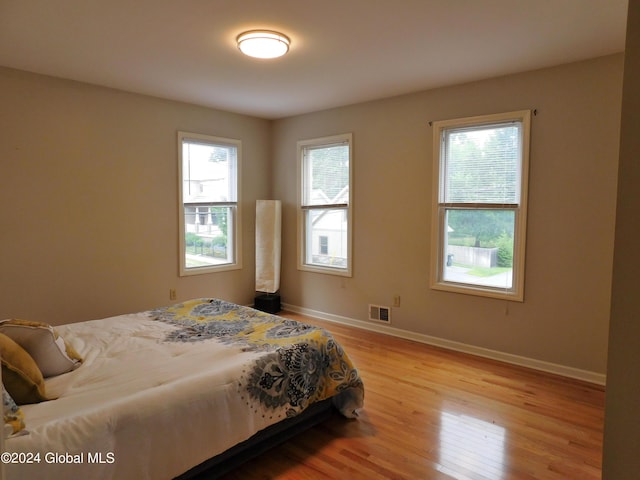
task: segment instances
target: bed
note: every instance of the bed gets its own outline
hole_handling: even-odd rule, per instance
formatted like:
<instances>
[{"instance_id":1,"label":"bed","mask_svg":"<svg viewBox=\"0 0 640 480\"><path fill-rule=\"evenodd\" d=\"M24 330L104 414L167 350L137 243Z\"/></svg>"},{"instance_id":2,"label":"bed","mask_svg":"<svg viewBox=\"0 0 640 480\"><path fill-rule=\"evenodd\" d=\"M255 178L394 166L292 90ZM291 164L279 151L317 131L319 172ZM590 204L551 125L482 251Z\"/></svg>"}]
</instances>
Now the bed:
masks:
<instances>
[{"instance_id":1,"label":"bed","mask_svg":"<svg viewBox=\"0 0 640 480\"><path fill-rule=\"evenodd\" d=\"M195 299L167 307L103 319L56 326L52 334L74 363L67 372L45 378L41 394L49 400L19 405L19 413L24 419L25 427L5 440L5 468L8 479L157 479L189 478L207 470L214 473L245 455L258 452L302 428L323 418L333 409L352 419L363 405L364 387L356 369L347 354L326 330L217 299Z\"/></svg>"}]
</instances>

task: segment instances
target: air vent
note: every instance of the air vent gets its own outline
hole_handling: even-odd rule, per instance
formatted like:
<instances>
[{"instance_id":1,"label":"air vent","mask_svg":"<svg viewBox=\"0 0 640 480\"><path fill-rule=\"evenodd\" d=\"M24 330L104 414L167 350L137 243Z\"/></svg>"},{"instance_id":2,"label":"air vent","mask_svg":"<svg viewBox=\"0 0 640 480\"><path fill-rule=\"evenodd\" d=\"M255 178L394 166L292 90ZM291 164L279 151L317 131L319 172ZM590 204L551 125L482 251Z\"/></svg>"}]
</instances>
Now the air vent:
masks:
<instances>
[{"instance_id":1,"label":"air vent","mask_svg":"<svg viewBox=\"0 0 640 480\"><path fill-rule=\"evenodd\" d=\"M389 307L369 304L369 320L380 321L380 322L389 323L391 322L391 311Z\"/></svg>"}]
</instances>

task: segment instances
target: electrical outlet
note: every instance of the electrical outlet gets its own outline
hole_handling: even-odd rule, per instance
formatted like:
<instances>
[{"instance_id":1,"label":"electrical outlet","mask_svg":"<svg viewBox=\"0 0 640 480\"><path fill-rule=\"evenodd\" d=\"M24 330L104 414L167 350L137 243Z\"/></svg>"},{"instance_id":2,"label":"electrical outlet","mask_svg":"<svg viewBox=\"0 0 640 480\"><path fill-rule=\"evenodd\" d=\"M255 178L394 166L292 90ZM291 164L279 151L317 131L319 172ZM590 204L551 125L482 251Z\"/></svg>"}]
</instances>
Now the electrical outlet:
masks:
<instances>
[{"instance_id":1,"label":"electrical outlet","mask_svg":"<svg viewBox=\"0 0 640 480\"><path fill-rule=\"evenodd\" d=\"M400 307L401 299L400 295L395 295L393 298L393 307Z\"/></svg>"},{"instance_id":2,"label":"electrical outlet","mask_svg":"<svg viewBox=\"0 0 640 480\"><path fill-rule=\"evenodd\" d=\"M177 296L177 294L176 289L171 288L169 292L169 299L172 300L176 300Z\"/></svg>"}]
</instances>

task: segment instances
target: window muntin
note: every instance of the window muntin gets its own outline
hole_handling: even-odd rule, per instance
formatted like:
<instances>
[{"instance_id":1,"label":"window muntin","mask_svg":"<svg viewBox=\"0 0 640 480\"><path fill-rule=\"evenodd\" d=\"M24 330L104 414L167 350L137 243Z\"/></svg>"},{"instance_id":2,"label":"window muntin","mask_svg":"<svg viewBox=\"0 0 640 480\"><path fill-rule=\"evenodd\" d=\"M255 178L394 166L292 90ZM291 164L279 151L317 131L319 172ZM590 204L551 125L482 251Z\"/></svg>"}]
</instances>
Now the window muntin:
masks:
<instances>
[{"instance_id":1,"label":"window muntin","mask_svg":"<svg viewBox=\"0 0 640 480\"><path fill-rule=\"evenodd\" d=\"M431 288L523 301L523 291L526 230L526 210L530 111L522 111L471 118L434 122L434 209L432 231L432 261Z\"/></svg>"},{"instance_id":2,"label":"window muntin","mask_svg":"<svg viewBox=\"0 0 640 480\"><path fill-rule=\"evenodd\" d=\"M347 276L351 276L351 250L352 240L351 227L352 197L352 173L351 134L346 134L298 142L299 166L298 265L298 269Z\"/></svg>"},{"instance_id":3,"label":"window muntin","mask_svg":"<svg viewBox=\"0 0 640 480\"><path fill-rule=\"evenodd\" d=\"M239 180L241 143L236 140L179 132L178 136L179 152L180 242L180 275L189 275L240 268L239 227Z\"/></svg>"}]
</instances>

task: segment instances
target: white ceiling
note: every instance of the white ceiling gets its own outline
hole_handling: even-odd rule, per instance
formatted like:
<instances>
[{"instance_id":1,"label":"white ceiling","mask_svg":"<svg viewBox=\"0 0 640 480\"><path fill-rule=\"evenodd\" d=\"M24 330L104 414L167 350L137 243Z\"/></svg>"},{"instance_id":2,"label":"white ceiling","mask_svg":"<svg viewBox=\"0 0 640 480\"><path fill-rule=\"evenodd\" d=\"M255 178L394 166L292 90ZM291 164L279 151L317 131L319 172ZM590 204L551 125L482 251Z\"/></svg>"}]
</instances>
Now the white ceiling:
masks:
<instances>
[{"instance_id":1,"label":"white ceiling","mask_svg":"<svg viewBox=\"0 0 640 480\"><path fill-rule=\"evenodd\" d=\"M0 65L70 79L272 119L354 103L577 61L623 51L628 0L0 0ZM289 55L277 60L254 60L239 54L234 38L243 30L265 28L280 30L293 40Z\"/></svg>"}]
</instances>

